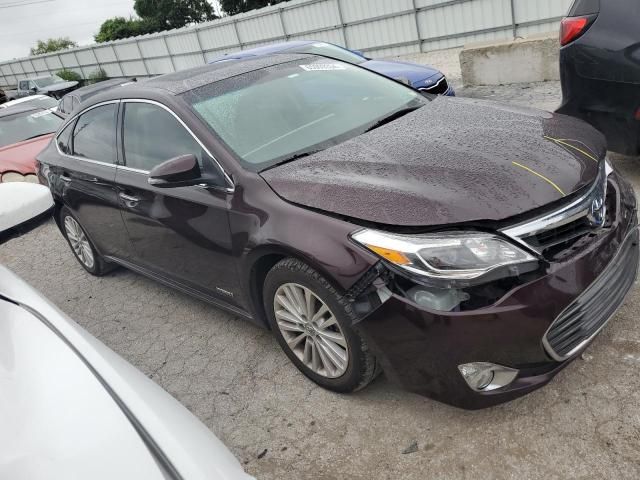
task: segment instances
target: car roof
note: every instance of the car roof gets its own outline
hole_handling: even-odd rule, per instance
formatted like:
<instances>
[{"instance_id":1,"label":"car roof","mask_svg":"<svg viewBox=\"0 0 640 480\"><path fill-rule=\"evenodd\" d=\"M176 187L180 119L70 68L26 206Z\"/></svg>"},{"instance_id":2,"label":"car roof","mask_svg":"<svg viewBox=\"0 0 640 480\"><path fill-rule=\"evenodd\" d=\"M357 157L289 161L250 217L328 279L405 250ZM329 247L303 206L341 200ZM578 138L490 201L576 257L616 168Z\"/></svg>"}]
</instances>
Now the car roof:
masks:
<instances>
[{"instance_id":1,"label":"car roof","mask_svg":"<svg viewBox=\"0 0 640 480\"><path fill-rule=\"evenodd\" d=\"M126 78L122 79L111 79L103 81L77 89L67 94L78 98L81 102L90 97L96 95L104 90L120 86L124 86L136 81L135 78Z\"/></svg>"},{"instance_id":2,"label":"car roof","mask_svg":"<svg viewBox=\"0 0 640 480\"><path fill-rule=\"evenodd\" d=\"M155 77L116 89L109 89L93 97L85 104L84 108L98 103L125 98L146 98L147 94L151 97L166 96L172 97L200 87L258 70L307 58L312 58L317 56L304 54L284 54L259 57L252 57L231 62L223 62L205 65Z\"/></svg>"},{"instance_id":3,"label":"car roof","mask_svg":"<svg viewBox=\"0 0 640 480\"><path fill-rule=\"evenodd\" d=\"M280 42L250 49L243 50L227 54L223 56L216 58L208 63L214 63L254 56L261 56L280 52L299 47L317 43L327 43L313 40L302 40L296 41Z\"/></svg>"},{"instance_id":4,"label":"car roof","mask_svg":"<svg viewBox=\"0 0 640 480\"><path fill-rule=\"evenodd\" d=\"M44 111L48 110L37 106L31 105L27 105L19 104L4 109L0 109L0 118L2 118L17 114L29 112L34 111Z\"/></svg>"}]
</instances>

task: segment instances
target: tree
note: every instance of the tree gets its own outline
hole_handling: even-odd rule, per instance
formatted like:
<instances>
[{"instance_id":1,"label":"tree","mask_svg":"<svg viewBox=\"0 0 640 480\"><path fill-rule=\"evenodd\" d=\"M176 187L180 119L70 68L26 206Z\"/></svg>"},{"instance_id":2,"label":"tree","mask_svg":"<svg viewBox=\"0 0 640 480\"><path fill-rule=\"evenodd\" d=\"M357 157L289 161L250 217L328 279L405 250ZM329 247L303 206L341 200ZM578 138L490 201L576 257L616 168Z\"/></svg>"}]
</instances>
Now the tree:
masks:
<instances>
[{"instance_id":1,"label":"tree","mask_svg":"<svg viewBox=\"0 0 640 480\"><path fill-rule=\"evenodd\" d=\"M95 41L99 43L117 40L159 31L159 27L152 22L144 20L131 18L127 19L123 17L114 17L103 22L98 33L94 37Z\"/></svg>"},{"instance_id":2,"label":"tree","mask_svg":"<svg viewBox=\"0 0 640 480\"><path fill-rule=\"evenodd\" d=\"M220 0L221 8L229 15L233 15L268 6L280 3L287 0Z\"/></svg>"},{"instance_id":3,"label":"tree","mask_svg":"<svg viewBox=\"0 0 640 480\"><path fill-rule=\"evenodd\" d=\"M152 22L163 27L162 30L178 28L195 23L212 20L218 17L214 14L212 5L206 0L135 0L134 8L139 17Z\"/></svg>"},{"instance_id":4,"label":"tree","mask_svg":"<svg viewBox=\"0 0 640 480\"><path fill-rule=\"evenodd\" d=\"M39 40L38 39L36 47L30 48L30 55L38 55L67 49L76 47L79 45L67 37L63 38L52 38L45 41Z\"/></svg>"},{"instance_id":5,"label":"tree","mask_svg":"<svg viewBox=\"0 0 640 480\"><path fill-rule=\"evenodd\" d=\"M104 42L172 29L217 18L210 3L206 0L135 0L134 8L139 18L132 18L116 17L106 20L101 26L99 32L94 36L95 42Z\"/></svg>"}]
</instances>

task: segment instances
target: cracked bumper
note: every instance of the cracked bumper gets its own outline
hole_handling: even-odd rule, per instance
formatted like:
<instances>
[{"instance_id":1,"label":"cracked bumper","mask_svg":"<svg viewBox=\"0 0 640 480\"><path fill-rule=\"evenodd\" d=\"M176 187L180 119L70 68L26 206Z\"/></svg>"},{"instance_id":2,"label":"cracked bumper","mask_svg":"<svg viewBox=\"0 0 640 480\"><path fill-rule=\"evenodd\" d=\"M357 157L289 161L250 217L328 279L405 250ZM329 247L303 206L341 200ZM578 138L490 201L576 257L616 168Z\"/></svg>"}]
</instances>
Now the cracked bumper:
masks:
<instances>
[{"instance_id":1,"label":"cracked bumper","mask_svg":"<svg viewBox=\"0 0 640 480\"><path fill-rule=\"evenodd\" d=\"M584 250L564 262L551 265L544 276L514 289L492 306L472 311L454 312L430 311L395 293L375 311L358 323L355 327L377 355L387 376L407 390L465 409L481 409L514 399L545 385L562 369L582 352L582 348L565 361L555 361L543 347L543 337L556 318L588 289L613 261L625 242L631 242L637 250L635 198L632 189L625 184L622 190L622 207L616 224ZM520 370L517 378L507 386L487 392L475 392L466 383L458 371L458 365L472 362L489 362ZM621 298L615 308L623 303Z\"/></svg>"}]
</instances>

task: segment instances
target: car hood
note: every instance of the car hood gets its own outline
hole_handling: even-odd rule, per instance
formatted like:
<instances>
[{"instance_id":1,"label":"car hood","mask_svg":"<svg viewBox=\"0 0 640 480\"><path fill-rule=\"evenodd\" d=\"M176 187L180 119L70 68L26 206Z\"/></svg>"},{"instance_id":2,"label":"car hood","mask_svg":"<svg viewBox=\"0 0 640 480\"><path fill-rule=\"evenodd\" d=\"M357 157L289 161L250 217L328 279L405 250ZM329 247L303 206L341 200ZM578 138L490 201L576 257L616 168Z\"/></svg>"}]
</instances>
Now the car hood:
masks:
<instances>
[{"instance_id":1,"label":"car hood","mask_svg":"<svg viewBox=\"0 0 640 480\"><path fill-rule=\"evenodd\" d=\"M54 92L66 90L74 88L78 85L78 81L69 81L63 82L53 84L39 89L39 92Z\"/></svg>"},{"instance_id":2,"label":"car hood","mask_svg":"<svg viewBox=\"0 0 640 480\"><path fill-rule=\"evenodd\" d=\"M606 147L603 135L580 120L543 111L477 100L436 97L423 108L365 134L311 156L264 171L261 175L278 195L293 203L369 222L398 226L433 226L453 223L503 220L555 202L593 182L598 172L598 159L604 158Z\"/></svg>"},{"instance_id":3,"label":"car hood","mask_svg":"<svg viewBox=\"0 0 640 480\"><path fill-rule=\"evenodd\" d=\"M406 62L375 60L370 60L359 65L360 66L395 79L408 79L412 84L419 83L435 75L442 76L441 72L433 67Z\"/></svg>"},{"instance_id":4,"label":"car hood","mask_svg":"<svg viewBox=\"0 0 640 480\"><path fill-rule=\"evenodd\" d=\"M36 138L5 146L0 148L0 173L10 171L14 171L23 174L36 173L36 157L47 145L53 136L53 133L40 136Z\"/></svg>"}]
</instances>

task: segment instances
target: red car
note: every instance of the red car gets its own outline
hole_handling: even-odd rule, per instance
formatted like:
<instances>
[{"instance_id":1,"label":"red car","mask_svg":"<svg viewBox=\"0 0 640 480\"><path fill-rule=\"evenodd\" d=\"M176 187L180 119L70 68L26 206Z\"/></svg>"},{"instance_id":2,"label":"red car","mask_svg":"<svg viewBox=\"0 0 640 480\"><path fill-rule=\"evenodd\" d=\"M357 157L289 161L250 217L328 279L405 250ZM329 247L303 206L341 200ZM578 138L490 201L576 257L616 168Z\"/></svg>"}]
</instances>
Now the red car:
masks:
<instances>
[{"instance_id":1,"label":"red car","mask_svg":"<svg viewBox=\"0 0 640 480\"><path fill-rule=\"evenodd\" d=\"M38 183L38 179L36 175L36 157L47 145L62 122L62 118L55 113L32 105L18 106L0 110L0 183L22 181Z\"/></svg>"}]
</instances>

